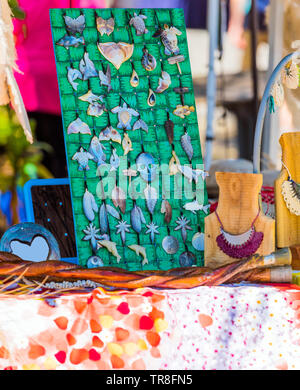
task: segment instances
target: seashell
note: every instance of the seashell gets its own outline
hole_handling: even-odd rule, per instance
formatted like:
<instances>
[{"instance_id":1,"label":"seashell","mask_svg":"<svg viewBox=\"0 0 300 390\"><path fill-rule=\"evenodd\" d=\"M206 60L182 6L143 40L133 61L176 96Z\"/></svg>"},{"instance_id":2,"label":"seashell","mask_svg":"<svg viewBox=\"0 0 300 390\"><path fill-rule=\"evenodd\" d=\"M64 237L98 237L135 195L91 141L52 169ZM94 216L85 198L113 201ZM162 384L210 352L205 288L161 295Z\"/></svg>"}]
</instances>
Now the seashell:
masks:
<instances>
[{"instance_id":1,"label":"seashell","mask_svg":"<svg viewBox=\"0 0 300 390\"><path fill-rule=\"evenodd\" d=\"M149 90L147 101L147 104L152 107L156 104L156 97L152 89L150 87Z\"/></svg>"},{"instance_id":2,"label":"seashell","mask_svg":"<svg viewBox=\"0 0 300 390\"><path fill-rule=\"evenodd\" d=\"M134 231L138 233L141 233L142 226L142 222L144 225L146 222L141 209L138 206L134 205L133 209L132 207L130 218L131 216L131 224Z\"/></svg>"},{"instance_id":3,"label":"seashell","mask_svg":"<svg viewBox=\"0 0 300 390\"><path fill-rule=\"evenodd\" d=\"M119 220L120 219L120 215L119 212L110 205L108 204L106 204L106 209L107 213L108 213L113 217Z\"/></svg>"},{"instance_id":4,"label":"seashell","mask_svg":"<svg viewBox=\"0 0 300 390\"><path fill-rule=\"evenodd\" d=\"M88 165L89 160L93 160L94 159L93 155L88 152L82 147L80 147L79 151L78 151L72 156L72 160L73 160L77 161L79 165L78 167L78 171L82 171L84 170L88 171L90 169Z\"/></svg>"},{"instance_id":5,"label":"seashell","mask_svg":"<svg viewBox=\"0 0 300 390\"><path fill-rule=\"evenodd\" d=\"M87 190L89 189L86 189L84 194L83 197L83 210L84 214L89 221L92 222L95 218L95 213L99 212L98 211L98 206L92 193Z\"/></svg>"},{"instance_id":6,"label":"seashell","mask_svg":"<svg viewBox=\"0 0 300 390\"><path fill-rule=\"evenodd\" d=\"M187 134L189 133L185 133L181 138L181 144L183 149L187 155L189 160L191 161L193 156L193 148L191 142L191 137Z\"/></svg>"},{"instance_id":7,"label":"seashell","mask_svg":"<svg viewBox=\"0 0 300 390\"><path fill-rule=\"evenodd\" d=\"M180 162L177 156L175 151L173 149L172 154L172 156L169 162L169 173L171 176L174 175L179 172L179 168Z\"/></svg>"},{"instance_id":8,"label":"seashell","mask_svg":"<svg viewBox=\"0 0 300 390\"><path fill-rule=\"evenodd\" d=\"M178 49L178 44L177 35L181 35L182 33L177 28L173 27L174 26L170 27L169 26L165 24L164 26L164 30L162 30L161 35L160 33L162 43L165 47L165 54L168 55L174 54L177 55L180 51L179 47Z\"/></svg>"},{"instance_id":9,"label":"seashell","mask_svg":"<svg viewBox=\"0 0 300 390\"><path fill-rule=\"evenodd\" d=\"M130 79L130 83L132 87L137 87L139 83L139 78L137 72L136 73L135 69L133 69L132 74Z\"/></svg>"},{"instance_id":10,"label":"seashell","mask_svg":"<svg viewBox=\"0 0 300 390\"><path fill-rule=\"evenodd\" d=\"M106 109L104 104L101 104L97 102L95 102L90 104L87 110L87 113L88 115L98 117L102 115Z\"/></svg>"},{"instance_id":11,"label":"seashell","mask_svg":"<svg viewBox=\"0 0 300 390\"><path fill-rule=\"evenodd\" d=\"M131 120L132 116L139 116L139 113L135 110L127 106L127 105L124 101L123 106L117 106L112 109L111 110L112 113L117 113L118 115L119 122L117 126L119 129L123 129L130 130L131 128Z\"/></svg>"},{"instance_id":12,"label":"seashell","mask_svg":"<svg viewBox=\"0 0 300 390\"><path fill-rule=\"evenodd\" d=\"M163 71L162 70L162 75L159 79L159 84L156 90L154 91L157 93L161 93L163 92L170 86L171 82L171 78L169 74L167 72Z\"/></svg>"},{"instance_id":13,"label":"seashell","mask_svg":"<svg viewBox=\"0 0 300 390\"><path fill-rule=\"evenodd\" d=\"M100 53L118 69L122 66L121 65L131 57L133 53L134 45L129 43L121 42L116 43L114 42L108 42L104 43L98 43L97 46Z\"/></svg>"},{"instance_id":14,"label":"seashell","mask_svg":"<svg viewBox=\"0 0 300 390\"><path fill-rule=\"evenodd\" d=\"M276 81L273 86L271 92L272 97L273 95L274 102L277 107L281 107L284 101L284 89L281 83L277 81Z\"/></svg>"},{"instance_id":15,"label":"seashell","mask_svg":"<svg viewBox=\"0 0 300 390\"><path fill-rule=\"evenodd\" d=\"M177 105L173 112L173 114L183 119L187 116L191 114L191 112L194 112L195 110L196 109L192 106L182 105Z\"/></svg>"},{"instance_id":16,"label":"seashell","mask_svg":"<svg viewBox=\"0 0 300 390\"><path fill-rule=\"evenodd\" d=\"M83 59L81 59L79 65L79 69L83 76L83 80L87 80L92 77L97 77L98 75L98 73L95 67L93 62L89 59L89 54L86 52L84 55Z\"/></svg>"},{"instance_id":17,"label":"seashell","mask_svg":"<svg viewBox=\"0 0 300 390\"><path fill-rule=\"evenodd\" d=\"M118 131L111 126L109 126L103 130L99 133L99 140L102 141L112 141L121 144L121 136Z\"/></svg>"},{"instance_id":18,"label":"seashell","mask_svg":"<svg viewBox=\"0 0 300 390\"><path fill-rule=\"evenodd\" d=\"M101 85L107 86L107 90L108 92L112 89L111 82L111 70L109 64L107 64L106 74L101 69L99 72L99 77Z\"/></svg>"},{"instance_id":19,"label":"seashell","mask_svg":"<svg viewBox=\"0 0 300 390\"><path fill-rule=\"evenodd\" d=\"M131 151L133 150L132 145L132 140L131 142L130 138L126 132L124 132L124 138L123 136L122 146L124 151L124 155L126 155Z\"/></svg>"},{"instance_id":20,"label":"seashell","mask_svg":"<svg viewBox=\"0 0 300 390\"><path fill-rule=\"evenodd\" d=\"M204 233L196 232L192 239L192 246L198 251L203 251L204 249Z\"/></svg>"},{"instance_id":21,"label":"seashell","mask_svg":"<svg viewBox=\"0 0 300 390\"><path fill-rule=\"evenodd\" d=\"M110 171L112 171L117 170L120 164L120 159L115 148L113 148L112 154L110 158L110 164L111 166Z\"/></svg>"},{"instance_id":22,"label":"seashell","mask_svg":"<svg viewBox=\"0 0 300 390\"><path fill-rule=\"evenodd\" d=\"M76 69L70 67L66 68L68 69L67 77L69 82L72 86L75 91L77 91L78 83L75 83L75 80L79 79L82 80L82 75L80 71Z\"/></svg>"},{"instance_id":23,"label":"seashell","mask_svg":"<svg viewBox=\"0 0 300 390\"><path fill-rule=\"evenodd\" d=\"M149 53L149 52L144 46L143 50L143 54L144 53L141 60L142 64L145 70L149 71L153 71L156 67L157 63L155 57Z\"/></svg>"},{"instance_id":24,"label":"seashell","mask_svg":"<svg viewBox=\"0 0 300 390\"><path fill-rule=\"evenodd\" d=\"M114 24L115 26L114 18L104 19L100 16L96 18L96 23L97 29L102 37L105 33L106 34L109 36L114 30Z\"/></svg>"},{"instance_id":25,"label":"seashell","mask_svg":"<svg viewBox=\"0 0 300 390\"><path fill-rule=\"evenodd\" d=\"M205 205L201 204L196 200L187 203L182 207L186 210L190 211L195 214L197 213L195 212L200 210L205 212L205 214L208 214L210 207L210 205L209 204L204 206Z\"/></svg>"},{"instance_id":26,"label":"seashell","mask_svg":"<svg viewBox=\"0 0 300 390\"><path fill-rule=\"evenodd\" d=\"M162 241L162 246L166 253L169 254L176 254L179 248L179 243L176 237L170 235L165 237L164 238Z\"/></svg>"},{"instance_id":27,"label":"seashell","mask_svg":"<svg viewBox=\"0 0 300 390\"><path fill-rule=\"evenodd\" d=\"M126 210L126 196L124 190L119 187L115 186L113 190L111 195L112 197L112 201L115 207L119 207L121 212L124 214Z\"/></svg>"},{"instance_id":28,"label":"seashell","mask_svg":"<svg viewBox=\"0 0 300 390\"><path fill-rule=\"evenodd\" d=\"M65 22L67 31L72 35L74 35L77 33L81 34L83 31L85 27L85 16L82 14L76 18L72 18L66 15L63 15Z\"/></svg>"},{"instance_id":29,"label":"seashell","mask_svg":"<svg viewBox=\"0 0 300 390\"><path fill-rule=\"evenodd\" d=\"M107 211L106 206L103 202L102 205L100 207L99 218L100 228L101 234L104 234L108 232L108 229L109 225Z\"/></svg>"},{"instance_id":30,"label":"seashell","mask_svg":"<svg viewBox=\"0 0 300 390\"><path fill-rule=\"evenodd\" d=\"M57 42L56 41L56 45L65 47L68 51L69 47L79 47L79 45L84 45L85 43L84 39L82 36L78 37L73 36L66 34Z\"/></svg>"},{"instance_id":31,"label":"seashell","mask_svg":"<svg viewBox=\"0 0 300 390\"><path fill-rule=\"evenodd\" d=\"M88 269L96 268L105 266L104 265L103 261L99 256L93 255L88 258L87 263L86 265Z\"/></svg>"},{"instance_id":32,"label":"seashell","mask_svg":"<svg viewBox=\"0 0 300 390\"><path fill-rule=\"evenodd\" d=\"M156 179L157 173L157 164L155 164L155 160L153 156L149 153L143 153L140 153L136 159L137 170L138 170L142 179L146 182L151 182Z\"/></svg>"},{"instance_id":33,"label":"seashell","mask_svg":"<svg viewBox=\"0 0 300 390\"><path fill-rule=\"evenodd\" d=\"M181 166L183 165L178 165L178 169L191 183L193 179L196 182L194 183L198 183L199 177L200 175L203 181L206 177L209 174L205 171L200 169L194 169L191 167L187 165Z\"/></svg>"},{"instance_id":34,"label":"seashell","mask_svg":"<svg viewBox=\"0 0 300 390\"><path fill-rule=\"evenodd\" d=\"M136 31L136 35L138 36L148 33L148 31L145 25L144 19L148 19L147 18L146 16L141 14L137 15L138 14L134 13L134 17L131 18L129 22L130 25L133 25Z\"/></svg>"},{"instance_id":35,"label":"seashell","mask_svg":"<svg viewBox=\"0 0 300 390\"><path fill-rule=\"evenodd\" d=\"M191 267L191 266L196 264L196 259L195 255L191 252L189 251L187 251L183 253L179 256L179 263L181 267Z\"/></svg>"},{"instance_id":36,"label":"seashell","mask_svg":"<svg viewBox=\"0 0 300 390\"><path fill-rule=\"evenodd\" d=\"M79 100L90 103L94 103L100 100L101 101L103 101L103 97L101 94L100 96L96 95L90 90L87 90L89 91L85 94L77 98L79 99Z\"/></svg>"},{"instance_id":37,"label":"seashell","mask_svg":"<svg viewBox=\"0 0 300 390\"><path fill-rule=\"evenodd\" d=\"M143 130L147 133L148 133L148 126L141 118L137 120L134 124L132 128L132 130L142 129Z\"/></svg>"},{"instance_id":38,"label":"seashell","mask_svg":"<svg viewBox=\"0 0 300 390\"><path fill-rule=\"evenodd\" d=\"M105 164L106 156L104 152L103 151L104 147L100 142L97 136L93 136L91 140L89 148L89 152L93 157L94 162L96 162L98 167L99 165Z\"/></svg>"},{"instance_id":39,"label":"seashell","mask_svg":"<svg viewBox=\"0 0 300 390\"><path fill-rule=\"evenodd\" d=\"M146 204L149 211L152 215L153 215L155 207L158 197L157 192L155 188L150 186L151 185L147 185L144 191L144 193L146 200Z\"/></svg>"},{"instance_id":40,"label":"seashell","mask_svg":"<svg viewBox=\"0 0 300 390\"><path fill-rule=\"evenodd\" d=\"M91 131L88 125L84 122L78 117L77 119L70 123L67 129L67 133L70 134L79 134L77 133L83 134L87 134L91 135Z\"/></svg>"},{"instance_id":41,"label":"seashell","mask_svg":"<svg viewBox=\"0 0 300 390\"><path fill-rule=\"evenodd\" d=\"M172 208L170 204L167 200L164 199L162 202L161 207L161 213L165 214L164 221L167 225L168 224L171 222L172 216Z\"/></svg>"}]
</instances>

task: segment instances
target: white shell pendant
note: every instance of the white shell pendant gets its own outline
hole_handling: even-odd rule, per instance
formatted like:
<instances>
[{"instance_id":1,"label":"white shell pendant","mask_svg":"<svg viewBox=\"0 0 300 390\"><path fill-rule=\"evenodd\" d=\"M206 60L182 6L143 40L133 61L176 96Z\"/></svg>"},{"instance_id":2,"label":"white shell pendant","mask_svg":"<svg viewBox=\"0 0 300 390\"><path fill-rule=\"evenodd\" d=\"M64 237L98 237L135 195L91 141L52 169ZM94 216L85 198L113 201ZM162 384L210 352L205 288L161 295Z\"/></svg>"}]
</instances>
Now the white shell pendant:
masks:
<instances>
[{"instance_id":1,"label":"white shell pendant","mask_svg":"<svg viewBox=\"0 0 300 390\"><path fill-rule=\"evenodd\" d=\"M147 207L150 213L153 214L158 197L157 192L155 188L150 186L151 185L147 185L144 191L144 193L146 200Z\"/></svg>"},{"instance_id":2,"label":"white shell pendant","mask_svg":"<svg viewBox=\"0 0 300 390\"><path fill-rule=\"evenodd\" d=\"M181 143L183 149L187 155L189 160L191 161L193 156L193 147L191 143L191 137L187 134L189 133L185 133L180 139Z\"/></svg>"},{"instance_id":3,"label":"white shell pendant","mask_svg":"<svg viewBox=\"0 0 300 390\"><path fill-rule=\"evenodd\" d=\"M130 79L130 83L133 88L134 86L134 88L138 86L139 82L139 78L137 72L136 73L135 69L133 69L132 74Z\"/></svg>"},{"instance_id":4,"label":"white shell pendant","mask_svg":"<svg viewBox=\"0 0 300 390\"><path fill-rule=\"evenodd\" d=\"M284 89L281 83L277 81L276 81L273 86L271 92L272 97L273 95L274 102L277 107L281 107L284 101Z\"/></svg>"},{"instance_id":5,"label":"white shell pendant","mask_svg":"<svg viewBox=\"0 0 300 390\"><path fill-rule=\"evenodd\" d=\"M131 151L133 150L132 145L132 140L131 142L130 138L126 132L124 132L124 135L122 143L122 147L124 151L124 155L126 155Z\"/></svg>"},{"instance_id":6,"label":"white shell pendant","mask_svg":"<svg viewBox=\"0 0 300 390\"><path fill-rule=\"evenodd\" d=\"M83 134L87 134L91 135L91 131L88 125L84 122L78 117L77 119L70 123L67 129L67 133L70 134L79 134L77 133Z\"/></svg>"},{"instance_id":7,"label":"white shell pendant","mask_svg":"<svg viewBox=\"0 0 300 390\"><path fill-rule=\"evenodd\" d=\"M93 160L94 158L94 156L87 151L82 147L80 147L80 149L73 155L72 160L77 161L78 163L78 171L82 171L86 170L86 171L90 170L88 163L89 163L89 160Z\"/></svg>"},{"instance_id":8,"label":"white shell pendant","mask_svg":"<svg viewBox=\"0 0 300 390\"><path fill-rule=\"evenodd\" d=\"M153 107L156 103L156 97L152 89L150 87L149 90L147 101L147 104L151 107Z\"/></svg>"},{"instance_id":9,"label":"white shell pendant","mask_svg":"<svg viewBox=\"0 0 300 390\"><path fill-rule=\"evenodd\" d=\"M191 252L189 251L187 251L183 253L179 256L179 263L181 267L191 267L191 266L196 264L196 259L195 255Z\"/></svg>"},{"instance_id":10,"label":"white shell pendant","mask_svg":"<svg viewBox=\"0 0 300 390\"><path fill-rule=\"evenodd\" d=\"M164 238L162 242L162 246L166 253L169 254L176 254L179 248L179 243L176 237L170 235L165 237Z\"/></svg>"},{"instance_id":11,"label":"white shell pendant","mask_svg":"<svg viewBox=\"0 0 300 390\"><path fill-rule=\"evenodd\" d=\"M204 249L204 233L196 232L192 239L192 246L198 251L203 251Z\"/></svg>"},{"instance_id":12,"label":"white shell pendant","mask_svg":"<svg viewBox=\"0 0 300 390\"><path fill-rule=\"evenodd\" d=\"M74 81L78 79L82 80L82 75L80 71L76 69L70 67L66 68L68 69L67 77L69 82L72 86L75 91L77 91L78 83L77 83Z\"/></svg>"},{"instance_id":13,"label":"white shell pendant","mask_svg":"<svg viewBox=\"0 0 300 390\"><path fill-rule=\"evenodd\" d=\"M287 207L291 213L295 215L300 216L300 185L292 180L287 180L282 183L281 187L281 191L285 202Z\"/></svg>"},{"instance_id":14,"label":"white shell pendant","mask_svg":"<svg viewBox=\"0 0 300 390\"><path fill-rule=\"evenodd\" d=\"M161 93L163 92L170 86L171 82L171 78L169 74L167 72L163 71L162 72L161 77L159 79L159 84L156 90L154 91L157 93Z\"/></svg>"},{"instance_id":15,"label":"white shell pendant","mask_svg":"<svg viewBox=\"0 0 300 390\"><path fill-rule=\"evenodd\" d=\"M89 221L92 222L95 218L95 213L99 212L98 211L98 206L92 193L88 191L87 187L83 196L83 210L84 214Z\"/></svg>"}]
</instances>

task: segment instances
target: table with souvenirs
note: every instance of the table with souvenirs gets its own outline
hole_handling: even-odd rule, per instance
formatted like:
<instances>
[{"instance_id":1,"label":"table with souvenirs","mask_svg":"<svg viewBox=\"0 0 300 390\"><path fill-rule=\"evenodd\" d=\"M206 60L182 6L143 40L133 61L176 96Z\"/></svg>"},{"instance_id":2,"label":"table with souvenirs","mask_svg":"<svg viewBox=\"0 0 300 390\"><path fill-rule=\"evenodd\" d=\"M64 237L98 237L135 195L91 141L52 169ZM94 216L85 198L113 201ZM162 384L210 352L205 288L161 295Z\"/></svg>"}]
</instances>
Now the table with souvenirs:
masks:
<instances>
[{"instance_id":1,"label":"table with souvenirs","mask_svg":"<svg viewBox=\"0 0 300 390\"><path fill-rule=\"evenodd\" d=\"M287 55L274 71L266 86L257 120L253 173L215 172L219 192L217 201L209 199L205 183L207 175L202 157L183 10L167 9L51 9L50 16L60 95L68 171L68 179L30 180L24 187L27 221L13 226L4 233L0 242L0 370L108 370L112 369L151 370L209 370L300 369L300 292L298 272L300 268L300 192L299 132L284 133L279 140L282 148L282 169L271 190L275 215L271 216L264 212L263 203L269 201L262 191L263 177L258 167L262 126L266 110L271 115L284 101L284 88L296 89L299 85L298 51ZM15 108L30 143L32 137L17 89L12 89Z\"/></svg>"}]
</instances>

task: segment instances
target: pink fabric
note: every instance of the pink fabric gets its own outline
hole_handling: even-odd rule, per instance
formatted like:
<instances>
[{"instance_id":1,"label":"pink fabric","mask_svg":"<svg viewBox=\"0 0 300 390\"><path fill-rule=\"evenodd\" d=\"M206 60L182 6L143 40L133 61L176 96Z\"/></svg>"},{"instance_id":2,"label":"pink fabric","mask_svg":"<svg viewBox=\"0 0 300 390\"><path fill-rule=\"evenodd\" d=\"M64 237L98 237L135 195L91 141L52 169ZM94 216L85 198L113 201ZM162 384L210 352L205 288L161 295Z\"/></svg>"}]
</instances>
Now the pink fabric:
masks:
<instances>
[{"instance_id":1,"label":"pink fabric","mask_svg":"<svg viewBox=\"0 0 300 390\"><path fill-rule=\"evenodd\" d=\"M70 0L19 0L19 4L26 14L25 20L14 20L14 30L16 38L16 46L18 58L17 64L23 74L17 73L15 74L27 111L36 111L57 114L61 113L54 55L50 23L49 12L49 8L70 8L70 2L73 8L105 8L105 0L73 0L71 3Z\"/></svg>"}]
</instances>

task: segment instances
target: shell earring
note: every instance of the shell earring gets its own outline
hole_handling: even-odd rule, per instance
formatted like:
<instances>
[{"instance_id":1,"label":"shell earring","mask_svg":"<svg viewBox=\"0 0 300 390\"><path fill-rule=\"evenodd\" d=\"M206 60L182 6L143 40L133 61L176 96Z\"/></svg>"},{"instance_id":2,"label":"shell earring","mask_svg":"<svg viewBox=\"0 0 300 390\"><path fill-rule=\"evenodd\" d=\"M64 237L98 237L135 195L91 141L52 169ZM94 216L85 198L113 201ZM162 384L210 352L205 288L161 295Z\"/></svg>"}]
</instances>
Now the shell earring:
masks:
<instances>
[{"instance_id":1,"label":"shell earring","mask_svg":"<svg viewBox=\"0 0 300 390\"><path fill-rule=\"evenodd\" d=\"M148 78L149 86L149 90L148 94L147 103L150 107L153 107L156 103L156 96L152 89L151 88L150 82L150 78Z\"/></svg>"},{"instance_id":2,"label":"shell earring","mask_svg":"<svg viewBox=\"0 0 300 390\"><path fill-rule=\"evenodd\" d=\"M139 82L139 77L136 71L135 70L132 60L131 62L132 68L132 72L131 76L130 81L131 86L135 88L136 87L138 86Z\"/></svg>"}]
</instances>

